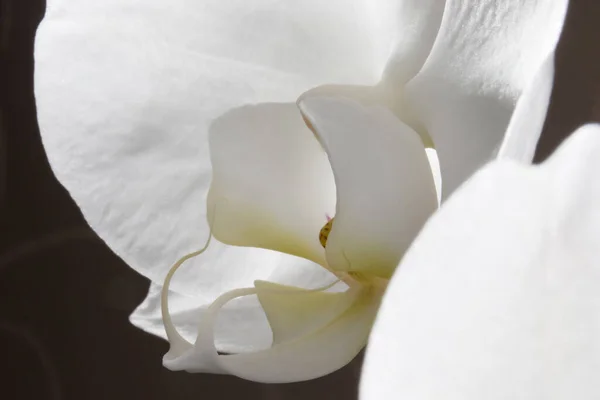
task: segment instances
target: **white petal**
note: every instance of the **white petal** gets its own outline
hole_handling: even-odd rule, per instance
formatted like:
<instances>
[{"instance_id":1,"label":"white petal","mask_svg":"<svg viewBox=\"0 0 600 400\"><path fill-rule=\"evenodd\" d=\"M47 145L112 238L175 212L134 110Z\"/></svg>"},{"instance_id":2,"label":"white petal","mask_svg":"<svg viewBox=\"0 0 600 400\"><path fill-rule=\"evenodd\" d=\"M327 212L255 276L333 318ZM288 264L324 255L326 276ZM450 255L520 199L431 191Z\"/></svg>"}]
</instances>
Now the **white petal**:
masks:
<instances>
[{"instance_id":1,"label":"white petal","mask_svg":"<svg viewBox=\"0 0 600 400\"><path fill-rule=\"evenodd\" d=\"M284 104L264 104L236 109L217 120L211 128L210 141L213 170L213 180L208 197L208 217L213 229L214 236L221 241L232 245L262 247L300 256L318 263L324 264L324 251L318 240L320 228L327 222L327 215L332 215L335 207L335 186L331 169L327 157L312 133L305 125L294 103Z\"/></svg>"},{"instance_id":2,"label":"white petal","mask_svg":"<svg viewBox=\"0 0 600 400\"><path fill-rule=\"evenodd\" d=\"M504 140L498 154L498 158L508 158L527 163L532 162L536 149L544 124L552 90L554 77L554 53L551 53L544 62L533 80L519 99L505 135Z\"/></svg>"},{"instance_id":3,"label":"white petal","mask_svg":"<svg viewBox=\"0 0 600 400\"><path fill-rule=\"evenodd\" d=\"M448 0L438 35L431 52L421 71L406 85L406 103L411 106L433 140L442 166L445 198L462 182L480 166L492 158L500 144L518 97L531 80L543 61L554 48L563 25L568 0L504 0Z\"/></svg>"},{"instance_id":4,"label":"white petal","mask_svg":"<svg viewBox=\"0 0 600 400\"><path fill-rule=\"evenodd\" d=\"M330 267L336 270L368 271L382 277L389 277L403 254L429 216L437 207L437 195L430 165L421 139L413 130L401 122L386 108L376 106L364 107L355 102L341 98L311 96L300 101L299 105L304 115L310 122L327 152L334 172L337 190L337 207L332 230L327 243L327 258Z\"/></svg>"},{"instance_id":5,"label":"white petal","mask_svg":"<svg viewBox=\"0 0 600 400\"><path fill-rule=\"evenodd\" d=\"M457 192L428 223L403 260L386 293L368 346L361 386L361 398L381 400L398 398L463 400L488 399L546 399L550 400L595 399L600 397L597 372L600 367L600 290L600 179L600 125L589 125L579 130L563 144L552 158L541 166L524 166L511 161L496 161L477 174Z\"/></svg>"},{"instance_id":6,"label":"white petal","mask_svg":"<svg viewBox=\"0 0 600 400\"><path fill-rule=\"evenodd\" d=\"M225 295L212 305L202 326L194 349L177 355L173 354L165 358L164 363L168 368L176 370L184 369L193 372L215 372L231 374L249 380L268 383L280 383L300 381L312 379L328 374L342 367L352 360L364 346L379 303L379 294L372 290L365 290L360 293L354 304L330 324L325 327L298 339L275 345L271 348L260 352L231 355L218 355L213 345L212 325L220 307L231 299L255 293L257 289L242 289Z\"/></svg>"},{"instance_id":7,"label":"white petal","mask_svg":"<svg viewBox=\"0 0 600 400\"><path fill-rule=\"evenodd\" d=\"M208 234L204 203L210 180L207 131L211 120L238 106L263 102L295 101L299 94L313 86L326 83L374 84L383 68L371 55L374 37L365 21L363 0L306 1L174 0L49 0L47 12L36 36L35 56L36 62L35 89L43 142L54 172L76 201L90 225L130 266L159 283L172 262L204 241ZM186 280L175 280L174 289L193 293ZM215 259L208 254L195 265L202 266ZM252 259L254 251L246 251L244 257Z\"/></svg>"}]
</instances>

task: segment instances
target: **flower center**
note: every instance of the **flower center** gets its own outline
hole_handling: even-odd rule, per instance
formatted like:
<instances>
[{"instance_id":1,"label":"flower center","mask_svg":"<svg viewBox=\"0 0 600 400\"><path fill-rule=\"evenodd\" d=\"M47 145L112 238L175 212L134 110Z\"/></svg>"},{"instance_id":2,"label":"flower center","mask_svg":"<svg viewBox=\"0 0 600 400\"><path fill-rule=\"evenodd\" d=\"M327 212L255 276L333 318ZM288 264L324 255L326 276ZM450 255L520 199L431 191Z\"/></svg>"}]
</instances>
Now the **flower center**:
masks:
<instances>
[{"instance_id":1,"label":"flower center","mask_svg":"<svg viewBox=\"0 0 600 400\"><path fill-rule=\"evenodd\" d=\"M328 221L321 229L319 233L319 240L323 248L326 248L328 237L331 231L334 220L334 218L332 218L328 220Z\"/></svg>"}]
</instances>

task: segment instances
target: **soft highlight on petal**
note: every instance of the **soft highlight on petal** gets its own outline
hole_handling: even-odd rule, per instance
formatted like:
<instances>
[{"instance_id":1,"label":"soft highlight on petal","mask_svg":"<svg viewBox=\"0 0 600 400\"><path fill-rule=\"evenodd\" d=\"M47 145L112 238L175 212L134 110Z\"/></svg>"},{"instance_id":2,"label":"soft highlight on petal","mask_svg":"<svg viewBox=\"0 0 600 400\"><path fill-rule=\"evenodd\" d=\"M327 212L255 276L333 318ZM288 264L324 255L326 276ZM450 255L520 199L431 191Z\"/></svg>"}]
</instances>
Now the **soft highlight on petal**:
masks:
<instances>
[{"instance_id":1,"label":"soft highlight on petal","mask_svg":"<svg viewBox=\"0 0 600 400\"><path fill-rule=\"evenodd\" d=\"M463 400L546 399L550 400L595 399L600 395L596 372L600 366L600 293L597 287L600 280L600 156L600 125L589 125L581 128L565 141L550 159L540 166L523 165L510 160L495 161L484 168L452 196L427 224L402 262L387 291L370 339L363 370L361 399L380 400L401 398Z\"/></svg>"}]
</instances>

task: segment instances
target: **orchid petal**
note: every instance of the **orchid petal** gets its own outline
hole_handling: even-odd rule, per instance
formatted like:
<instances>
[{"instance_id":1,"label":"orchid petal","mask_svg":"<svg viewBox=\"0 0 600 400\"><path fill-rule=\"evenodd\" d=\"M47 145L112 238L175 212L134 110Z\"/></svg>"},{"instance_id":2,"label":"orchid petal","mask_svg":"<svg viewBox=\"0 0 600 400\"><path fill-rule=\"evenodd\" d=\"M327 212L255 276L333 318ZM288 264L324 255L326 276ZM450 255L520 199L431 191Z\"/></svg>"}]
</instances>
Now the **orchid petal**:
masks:
<instances>
[{"instance_id":1,"label":"orchid petal","mask_svg":"<svg viewBox=\"0 0 600 400\"><path fill-rule=\"evenodd\" d=\"M504 1L488 0L447 0L438 36L428 58L420 71L406 86L405 100L434 141L442 167L445 198L478 168L493 157L502 140L518 97L529 83L548 54L553 51L561 31L568 0L508 0Z\"/></svg>"},{"instance_id":2,"label":"orchid petal","mask_svg":"<svg viewBox=\"0 0 600 400\"><path fill-rule=\"evenodd\" d=\"M178 354L172 353L165 357L164 365L173 370L184 369L193 372L214 372L231 374L249 380L268 383L280 383L300 381L312 379L328 374L342 367L351 361L365 345L379 302L380 294L372 289L366 288L357 294L354 303L326 326L296 339L277 344L270 348L259 352L228 355L219 355L214 347L213 340L213 325L220 308L229 301L238 297L256 294L257 288L235 290L224 295L211 305L202 322L194 348ZM348 294L338 293L334 296L343 296Z\"/></svg>"},{"instance_id":3,"label":"orchid petal","mask_svg":"<svg viewBox=\"0 0 600 400\"><path fill-rule=\"evenodd\" d=\"M215 122L211 128L210 144L214 176L208 198L208 211L213 233L218 240L231 245L261 247L299 256L321 264L325 263L323 250L318 239L319 230L326 222L327 215L333 214L335 203L335 185L327 156L306 126L294 104L263 104L234 110Z\"/></svg>"},{"instance_id":4,"label":"orchid petal","mask_svg":"<svg viewBox=\"0 0 600 400\"><path fill-rule=\"evenodd\" d=\"M36 60L35 88L42 138L53 171L75 200L89 224L125 262L157 283L161 283L169 264L207 238L209 230L203 205L209 187L211 167L209 161L207 138L209 122L236 107L264 102L294 102L303 91L324 83L374 84L379 78L383 62L370 56L375 38L364 18L364 0L290 1L160 0L48 0L47 11L36 36L35 56ZM255 258L256 250L237 250L239 257L224 255L230 250L215 243L215 250L195 261L195 270L221 263L220 257L241 260ZM172 285L175 290L191 294L197 291L198 280L181 273ZM215 266L214 271L222 271L220 282L238 272Z\"/></svg>"},{"instance_id":5,"label":"orchid petal","mask_svg":"<svg viewBox=\"0 0 600 400\"><path fill-rule=\"evenodd\" d=\"M600 179L600 125L586 125L569 137L548 161L540 166L521 165L511 160L498 160L485 167L452 196L429 221L403 260L386 293L367 350L361 385L361 398L381 400L398 398L463 400L478 399L594 399L600 396L596 371L600 366L600 291Z\"/></svg>"},{"instance_id":6,"label":"orchid petal","mask_svg":"<svg viewBox=\"0 0 600 400\"><path fill-rule=\"evenodd\" d=\"M532 162L536 149L545 121L553 85L554 75L554 52L548 56L533 80L518 100L515 110L511 119L501 147L498 153L498 158L509 158L526 163Z\"/></svg>"},{"instance_id":7,"label":"orchid petal","mask_svg":"<svg viewBox=\"0 0 600 400\"><path fill-rule=\"evenodd\" d=\"M432 173L422 140L411 128L401 122L386 108L376 106L364 107L349 99L311 96L298 101L304 117L308 120L328 154L333 170L337 192L337 202L335 220L327 242L326 255L330 268L339 271L367 271L374 275L386 278L391 275L401 257L419 231L425 221L437 207L437 195Z\"/></svg>"}]
</instances>

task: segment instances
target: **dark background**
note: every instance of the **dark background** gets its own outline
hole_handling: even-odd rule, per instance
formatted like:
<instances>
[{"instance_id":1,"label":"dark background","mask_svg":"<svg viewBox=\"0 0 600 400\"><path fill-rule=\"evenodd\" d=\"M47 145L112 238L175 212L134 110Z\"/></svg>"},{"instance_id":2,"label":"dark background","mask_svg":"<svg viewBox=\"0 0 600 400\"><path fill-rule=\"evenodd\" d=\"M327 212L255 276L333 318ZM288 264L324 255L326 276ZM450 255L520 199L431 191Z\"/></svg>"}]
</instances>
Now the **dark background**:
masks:
<instances>
[{"instance_id":1,"label":"dark background","mask_svg":"<svg viewBox=\"0 0 600 400\"><path fill-rule=\"evenodd\" d=\"M141 332L129 324L127 317L145 295L149 282L131 270L103 244L89 228L69 195L53 176L42 146L38 129L33 91L33 42L36 28L45 11L45 0L0 0L0 398L5 399L92 399L234 399L242 396L246 399L355 399L360 360L331 375L311 382L282 385L261 385L225 376L173 373L161 367L161 359L167 348L166 342ZM600 120L600 0L571 0L565 27L557 52L555 84L550 107L536 159L543 160L566 136L582 123Z\"/></svg>"}]
</instances>

